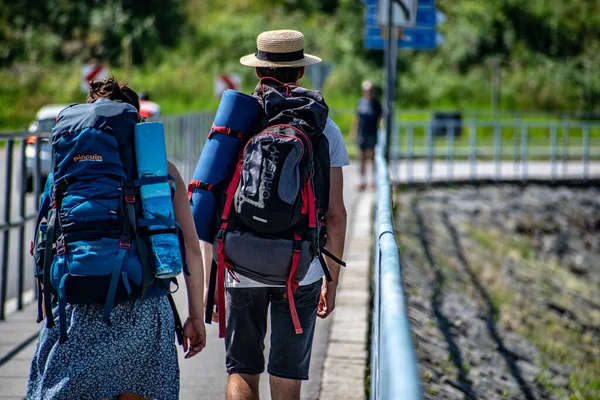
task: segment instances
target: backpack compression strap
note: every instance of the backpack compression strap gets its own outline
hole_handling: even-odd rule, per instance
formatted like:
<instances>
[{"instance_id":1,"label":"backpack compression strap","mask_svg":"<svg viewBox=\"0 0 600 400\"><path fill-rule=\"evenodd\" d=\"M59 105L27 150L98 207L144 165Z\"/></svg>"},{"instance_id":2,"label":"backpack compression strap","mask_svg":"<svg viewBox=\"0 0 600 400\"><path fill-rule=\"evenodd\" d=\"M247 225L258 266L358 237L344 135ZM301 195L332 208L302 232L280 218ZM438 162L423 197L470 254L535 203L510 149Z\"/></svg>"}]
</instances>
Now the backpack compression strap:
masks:
<instances>
[{"instance_id":1,"label":"backpack compression strap","mask_svg":"<svg viewBox=\"0 0 600 400\"><path fill-rule=\"evenodd\" d=\"M300 260L302 251L302 237L299 235L294 235L294 248L293 252L291 270L286 284L287 288L287 297L294 327L296 334L302 334L303 330L300 322L294 300L293 293L298 287L299 283L295 281L295 277Z\"/></svg>"},{"instance_id":2,"label":"backpack compression strap","mask_svg":"<svg viewBox=\"0 0 600 400\"><path fill-rule=\"evenodd\" d=\"M244 133L224 126L216 126L213 122L210 133L208 135L208 139L209 139L215 134L220 134L233 137L241 140L244 137Z\"/></svg>"},{"instance_id":3,"label":"backpack compression strap","mask_svg":"<svg viewBox=\"0 0 600 400\"><path fill-rule=\"evenodd\" d=\"M243 160L240 159L236 167L234 175L226 191L227 196L224 209L221 218L223 222L220 227L217 237L217 257L218 255L217 266L218 302L219 316L219 337L223 339L226 335L225 316L225 270L229 267L224 248L229 216L232 206L235 193L241 177L241 164Z\"/></svg>"}]
</instances>

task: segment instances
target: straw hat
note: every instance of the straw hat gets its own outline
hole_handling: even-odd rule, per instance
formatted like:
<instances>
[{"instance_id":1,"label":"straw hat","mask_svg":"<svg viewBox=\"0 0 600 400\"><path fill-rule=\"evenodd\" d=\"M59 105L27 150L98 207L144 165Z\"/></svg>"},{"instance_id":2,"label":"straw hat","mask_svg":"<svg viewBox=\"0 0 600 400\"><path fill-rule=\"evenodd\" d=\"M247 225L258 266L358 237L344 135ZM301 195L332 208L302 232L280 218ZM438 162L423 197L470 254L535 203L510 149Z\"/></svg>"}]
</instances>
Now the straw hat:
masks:
<instances>
[{"instance_id":1,"label":"straw hat","mask_svg":"<svg viewBox=\"0 0 600 400\"><path fill-rule=\"evenodd\" d=\"M256 67L301 67L314 64L321 62L320 58L304 53L304 35L300 32L292 30L276 30L261 33L257 38L257 52L240 58L240 63L247 66Z\"/></svg>"}]
</instances>

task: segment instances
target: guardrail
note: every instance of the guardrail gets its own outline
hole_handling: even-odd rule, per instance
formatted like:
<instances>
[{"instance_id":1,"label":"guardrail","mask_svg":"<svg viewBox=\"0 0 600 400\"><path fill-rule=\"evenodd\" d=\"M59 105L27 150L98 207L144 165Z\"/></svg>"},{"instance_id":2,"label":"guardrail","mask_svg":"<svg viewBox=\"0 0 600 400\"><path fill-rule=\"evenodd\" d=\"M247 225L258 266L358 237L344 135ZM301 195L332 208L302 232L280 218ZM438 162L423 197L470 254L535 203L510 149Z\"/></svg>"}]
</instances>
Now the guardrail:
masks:
<instances>
[{"instance_id":1,"label":"guardrail","mask_svg":"<svg viewBox=\"0 0 600 400\"><path fill-rule=\"evenodd\" d=\"M399 248L396 239L393 221L392 192L387 163L384 156L385 142L385 132L379 134L380 142L376 151L377 181L377 197L375 217L375 255L373 273L374 289L371 346L371 387L370 396L371 400L390 399L418 400L422 398L421 385L415 356L403 287Z\"/></svg>"},{"instance_id":2,"label":"guardrail","mask_svg":"<svg viewBox=\"0 0 600 400\"><path fill-rule=\"evenodd\" d=\"M429 183L436 181L455 182L455 171L462 167L462 178L473 181L485 178L498 182L506 179L524 182L537 177L555 183L562 179L587 181L593 177L598 177L597 164L600 160L600 123L592 121L542 121L505 120L483 121L474 120L461 123L450 121L438 124L434 121L420 122L398 122L391 143L391 159L393 163L394 180L409 184L419 181ZM445 167L445 174L434 173L435 166ZM415 171L415 165L421 168L420 175Z\"/></svg>"},{"instance_id":3,"label":"guardrail","mask_svg":"<svg viewBox=\"0 0 600 400\"><path fill-rule=\"evenodd\" d=\"M157 117L156 121L163 121L165 132L165 137L168 159L176 165L185 182L189 182L197 165L198 160L211 128L215 113L213 112L201 112L203 113L185 114L186 115Z\"/></svg>"},{"instance_id":4,"label":"guardrail","mask_svg":"<svg viewBox=\"0 0 600 400\"><path fill-rule=\"evenodd\" d=\"M26 289L26 275L25 267L28 248L25 235L28 222L34 220L37 216L38 205L36 201L28 207L27 198L28 179L33 186L33 195L35 199L39 198L43 184L42 179L41 138L47 137L47 134L38 134L34 144L28 132L11 132L9 133L0 133L0 159L4 165L4 173L0 178L4 180L0 186L4 188L2 209L3 215L3 221L0 227L2 235L2 258L0 266L0 320L4 320L6 316L6 310L9 276L9 263L16 263L16 291L17 309L21 310L24 306L24 293ZM18 229L16 246L11 246L11 232ZM12 208L13 202L18 203L18 210L16 214ZM11 252L15 248L16 260L11 258ZM29 271L32 277L33 272Z\"/></svg>"}]
</instances>

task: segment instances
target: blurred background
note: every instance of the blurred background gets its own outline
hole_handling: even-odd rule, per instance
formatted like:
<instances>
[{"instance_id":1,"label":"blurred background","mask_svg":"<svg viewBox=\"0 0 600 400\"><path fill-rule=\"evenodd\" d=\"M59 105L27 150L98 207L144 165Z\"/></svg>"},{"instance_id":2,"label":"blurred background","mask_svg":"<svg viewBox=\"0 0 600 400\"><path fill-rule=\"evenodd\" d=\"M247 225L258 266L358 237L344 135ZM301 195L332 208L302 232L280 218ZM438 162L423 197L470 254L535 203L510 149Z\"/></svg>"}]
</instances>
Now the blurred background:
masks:
<instances>
[{"instance_id":1,"label":"blurred background","mask_svg":"<svg viewBox=\"0 0 600 400\"><path fill-rule=\"evenodd\" d=\"M600 399L600 86L600 0L416 0L411 3L433 14L431 50L398 50L396 81L386 79L384 51L367 48L368 27L380 23L368 15L386 2L371 0L13 0L0 2L0 121L1 209L3 213L0 318L34 301L31 257L25 255L33 229L37 199L50 166L50 143L46 140L58 112L67 104L85 101L88 80L109 75L125 81L147 99L148 115L163 120L170 159L175 162L186 180L192 176L224 88L252 92L257 81L253 69L239 65L239 57L256 51L256 35L269 29L296 29L306 35L306 52L323 58L323 63L308 70L300 85L321 90L346 140L351 158L360 154L350 133L364 80L370 80L385 93L388 80L395 84L394 117L378 140L386 144L389 158L377 149L376 193L360 189L358 162L345 169L345 198L350 217L372 225L349 228L349 239L360 233L370 237L349 245L354 255L363 252L362 276L354 281L368 283L361 308L370 320L358 349L359 378L348 373L348 358L338 357L339 369L322 374L326 355L337 354L328 350L329 320L320 325L311 378L302 398L315 399L325 392L326 376L337 382L331 398L398 398L386 383L413 385L414 392L405 399ZM27 342L19 321L0 326L0 339L15 339L0 358L0 388L12 378L15 398L21 398L38 329L29 313L14 313L30 323ZM199 387L213 387L216 399L223 391L225 374L214 366L184 370ZM395 307L378 307L390 298L407 303L391 319L396 325L383 326L381 316ZM378 279L385 274L398 277L385 293ZM188 385L183 398L197 398L197 388ZM351 305L349 314L360 320L365 327L364 316ZM216 353L199 361L216 363L224 358ZM333 345L344 353L342 334ZM359 213L374 208L373 219Z\"/></svg>"},{"instance_id":2,"label":"blurred background","mask_svg":"<svg viewBox=\"0 0 600 400\"><path fill-rule=\"evenodd\" d=\"M360 81L370 79L382 84L383 52L363 48L364 4L358 0L161 0L136 1L132 0L15 0L0 4L0 126L3 130L23 128L31 121L39 107L49 103L69 103L84 100L81 88L82 68L89 64L102 64L108 73L129 81L135 90L149 92L165 115L216 109L218 100L214 93L215 77L223 73L239 75L244 91L252 91L255 81L252 69L241 66L238 61L240 56L254 51L257 33L270 29L295 28L307 36L307 52L320 56L332 65L323 85L324 96L333 110L353 109L360 96ZM439 0L436 5L448 18L438 29L445 37L444 44L434 51L400 51L396 107L407 109L490 110L496 108L507 111L524 110L560 114L566 112L593 117L600 111L600 75L597 70L600 60L600 2L585 0L513 0L491 1L469 0ZM345 134L348 130L352 117L351 113L337 120ZM411 113L404 113L401 118L411 118Z\"/></svg>"}]
</instances>

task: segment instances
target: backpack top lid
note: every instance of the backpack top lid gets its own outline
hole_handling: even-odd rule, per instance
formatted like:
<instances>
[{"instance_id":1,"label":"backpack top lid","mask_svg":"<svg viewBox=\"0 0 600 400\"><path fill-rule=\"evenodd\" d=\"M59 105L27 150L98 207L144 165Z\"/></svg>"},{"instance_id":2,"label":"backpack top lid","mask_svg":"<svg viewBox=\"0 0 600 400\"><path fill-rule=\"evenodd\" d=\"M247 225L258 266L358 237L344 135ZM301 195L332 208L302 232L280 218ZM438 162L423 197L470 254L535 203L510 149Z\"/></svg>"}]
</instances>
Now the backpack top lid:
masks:
<instances>
[{"instance_id":1,"label":"backpack top lid","mask_svg":"<svg viewBox=\"0 0 600 400\"><path fill-rule=\"evenodd\" d=\"M92 175L112 175L133 178L136 174L133 147L134 126L141 121L137 110L132 104L102 98L90 103L71 105L60 112L56 125L53 129L53 149L56 159L54 179L58 182L71 176ZM85 158L90 155L103 162L93 163L93 168L88 168L90 163L84 162L77 162L79 156L80 161L82 154ZM96 136L88 130L95 129L106 132L106 136Z\"/></svg>"},{"instance_id":2,"label":"backpack top lid","mask_svg":"<svg viewBox=\"0 0 600 400\"><path fill-rule=\"evenodd\" d=\"M133 135L133 128L136 123L140 122L140 118L136 108L133 105L119 101L104 98L100 98L91 103L73 104L61 111L57 118L57 123L53 129L53 137L67 133L71 133L80 131L86 128L96 128L101 129L108 126L114 131L122 134L118 136L117 141L121 135L123 141L129 141Z\"/></svg>"},{"instance_id":3,"label":"backpack top lid","mask_svg":"<svg viewBox=\"0 0 600 400\"><path fill-rule=\"evenodd\" d=\"M300 119L299 124L305 132L311 137L314 132L316 127L322 133L327 123L329 109L320 92L306 89L294 84L284 84L272 78L262 78L257 86L253 95L257 98L262 106L265 113L261 130L268 126L283 123L289 123L289 120Z\"/></svg>"}]
</instances>

